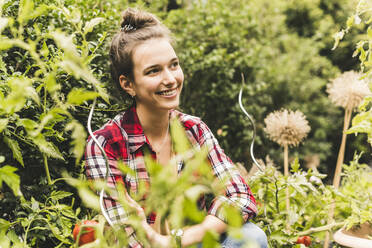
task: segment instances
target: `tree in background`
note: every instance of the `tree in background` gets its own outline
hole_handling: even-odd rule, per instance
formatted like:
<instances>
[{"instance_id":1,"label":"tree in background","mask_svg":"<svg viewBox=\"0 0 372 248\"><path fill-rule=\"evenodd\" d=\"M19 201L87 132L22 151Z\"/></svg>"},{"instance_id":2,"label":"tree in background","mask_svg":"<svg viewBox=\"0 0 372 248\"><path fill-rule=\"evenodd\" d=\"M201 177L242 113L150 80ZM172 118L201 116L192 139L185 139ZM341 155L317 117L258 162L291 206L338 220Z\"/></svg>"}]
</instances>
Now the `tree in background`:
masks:
<instances>
[{"instance_id":1,"label":"tree in background","mask_svg":"<svg viewBox=\"0 0 372 248\"><path fill-rule=\"evenodd\" d=\"M308 139L299 152L300 157L315 154L319 155L321 162L321 171L332 172L332 167L327 168L327 164L336 162L338 141L340 137L337 131L342 124L341 111L331 105L326 93L326 85L339 71L357 65L350 57L348 47L352 47L352 42L346 42L345 48L332 53L332 34L340 27L339 22L346 19L352 8L348 1L273 1L200 1L191 6L168 12L167 23L176 33L177 44L186 80L181 107L187 112L200 116L210 125L212 130L223 129L220 141L234 161L243 161L248 168L250 163L248 149L252 134L252 129L238 107L237 97L241 84L241 72L247 79L243 99L243 103L256 120L258 135L256 148L258 157L263 157L268 154L278 161L282 160L278 147L263 139L263 118L269 113L282 107L289 109L299 109L307 116L312 129ZM346 158L351 159L351 155Z\"/></svg>"}]
</instances>

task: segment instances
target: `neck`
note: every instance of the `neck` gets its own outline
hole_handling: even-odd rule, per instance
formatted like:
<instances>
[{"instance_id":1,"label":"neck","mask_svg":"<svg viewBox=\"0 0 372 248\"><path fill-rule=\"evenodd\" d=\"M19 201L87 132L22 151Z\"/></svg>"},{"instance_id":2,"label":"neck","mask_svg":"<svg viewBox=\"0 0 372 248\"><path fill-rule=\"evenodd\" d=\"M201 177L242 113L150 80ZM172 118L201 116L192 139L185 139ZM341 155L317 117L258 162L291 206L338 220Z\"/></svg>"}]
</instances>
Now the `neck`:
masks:
<instances>
[{"instance_id":1,"label":"neck","mask_svg":"<svg viewBox=\"0 0 372 248\"><path fill-rule=\"evenodd\" d=\"M142 126L143 130L147 137L154 139L162 138L165 134L168 129L169 121L169 110L159 111L152 111L146 108L144 108L140 105L137 105L137 109L136 109L138 117Z\"/></svg>"}]
</instances>

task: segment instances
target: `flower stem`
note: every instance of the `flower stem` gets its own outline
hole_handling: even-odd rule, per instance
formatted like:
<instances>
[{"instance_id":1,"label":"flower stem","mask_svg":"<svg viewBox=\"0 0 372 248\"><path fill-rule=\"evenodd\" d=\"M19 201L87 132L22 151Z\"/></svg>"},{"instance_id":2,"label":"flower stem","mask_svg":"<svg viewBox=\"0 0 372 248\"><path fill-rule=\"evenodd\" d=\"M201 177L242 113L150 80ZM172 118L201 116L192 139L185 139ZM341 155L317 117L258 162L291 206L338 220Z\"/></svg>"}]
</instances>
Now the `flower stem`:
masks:
<instances>
[{"instance_id":1,"label":"flower stem","mask_svg":"<svg viewBox=\"0 0 372 248\"><path fill-rule=\"evenodd\" d=\"M333 181L333 185L335 189L338 189L340 184L342 165L344 161L345 150L346 144L346 140L347 136L346 132L349 127L352 111L352 109L348 108L346 110L345 108L344 123L342 137L341 143L338 155L334 177ZM334 223L333 215L334 217L335 205L335 199L333 199L330 205L329 211L328 214L328 225L332 224L333 221ZM330 237L330 233L331 232L327 231L325 237L324 248L328 248Z\"/></svg>"},{"instance_id":2,"label":"flower stem","mask_svg":"<svg viewBox=\"0 0 372 248\"><path fill-rule=\"evenodd\" d=\"M43 153L43 157L45 170L48 182L48 185L51 185L52 183L52 182L49 171L48 163L46 154Z\"/></svg>"},{"instance_id":3,"label":"flower stem","mask_svg":"<svg viewBox=\"0 0 372 248\"><path fill-rule=\"evenodd\" d=\"M275 193L276 205L277 213L280 214L279 203L279 199L278 195L279 191L278 189L277 180L275 176Z\"/></svg>"},{"instance_id":4,"label":"flower stem","mask_svg":"<svg viewBox=\"0 0 372 248\"><path fill-rule=\"evenodd\" d=\"M346 144L346 140L347 136L346 132L349 127L351 116L352 110L350 109L346 109L345 112L344 120L344 124L342 138L341 144L338 156L335 172L334 176L333 185L336 189L339 187L341 174L342 166L342 165L344 161L345 148Z\"/></svg>"},{"instance_id":5,"label":"flower stem","mask_svg":"<svg viewBox=\"0 0 372 248\"><path fill-rule=\"evenodd\" d=\"M289 170L288 161L288 145L285 145L284 148L284 174L286 178L286 179L288 183ZM290 205L289 194L289 187L287 184L286 191L286 206L287 218L287 222L286 227L288 231L290 229L289 218Z\"/></svg>"}]
</instances>

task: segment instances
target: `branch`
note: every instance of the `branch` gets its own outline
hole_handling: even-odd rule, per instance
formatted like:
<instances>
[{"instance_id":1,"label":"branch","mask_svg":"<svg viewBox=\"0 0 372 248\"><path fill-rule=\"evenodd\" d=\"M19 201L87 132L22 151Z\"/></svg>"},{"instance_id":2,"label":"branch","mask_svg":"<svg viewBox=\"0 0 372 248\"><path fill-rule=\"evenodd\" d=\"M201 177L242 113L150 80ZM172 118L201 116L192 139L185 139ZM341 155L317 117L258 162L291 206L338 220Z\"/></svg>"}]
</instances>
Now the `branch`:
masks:
<instances>
[{"instance_id":1,"label":"branch","mask_svg":"<svg viewBox=\"0 0 372 248\"><path fill-rule=\"evenodd\" d=\"M297 234L298 236L302 236L307 235L313 233L325 231L333 229L333 228L342 226L346 223L344 222L340 222L338 223L334 223L323 226L318 227L314 228L311 228L305 231L299 232Z\"/></svg>"}]
</instances>

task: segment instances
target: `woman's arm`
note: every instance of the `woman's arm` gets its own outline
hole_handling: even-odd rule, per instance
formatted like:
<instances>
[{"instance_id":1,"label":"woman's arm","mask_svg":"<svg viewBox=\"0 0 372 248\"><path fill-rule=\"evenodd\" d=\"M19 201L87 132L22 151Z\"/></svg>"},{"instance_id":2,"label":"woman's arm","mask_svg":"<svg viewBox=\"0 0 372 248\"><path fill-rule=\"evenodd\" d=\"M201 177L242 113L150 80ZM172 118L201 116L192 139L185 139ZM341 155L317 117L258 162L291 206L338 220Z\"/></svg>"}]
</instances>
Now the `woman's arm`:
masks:
<instances>
[{"instance_id":1,"label":"woman's arm","mask_svg":"<svg viewBox=\"0 0 372 248\"><path fill-rule=\"evenodd\" d=\"M197 125L197 132L199 135L198 143L202 146L207 146L208 150L208 159L214 174L224 185L225 189L225 195L217 195L208 209L208 213L215 216L223 221L227 221L221 208L226 204L238 207L245 222L257 214L257 209L254 197L249 187L240 174L237 168L219 145L217 140L211 131L205 123L201 121L199 125Z\"/></svg>"},{"instance_id":2,"label":"woman's arm","mask_svg":"<svg viewBox=\"0 0 372 248\"><path fill-rule=\"evenodd\" d=\"M227 228L227 224L215 216L213 215L207 215L202 223L184 229L184 233L181 238L182 247L186 247L190 245L202 242L203 238L207 231L212 231L216 232L220 234L226 231ZM166 248L171 247L174 242L172 237L168 235L162 235L157 232L147 223L146 218L144 211L140 205L135 201L126 193L126 199L129 204L132 208L136 209L138 216L142 217L142 225L151 244L157 246Z\"/></svg>"},{"instance_id":3,"label":"woman's arm","mask_svg":"<svg viewBox=\"0 0 372 248\"><path fill-rule=\"evenodd\" d=\"M203 222L197 225L192 226L184 230L184 233L181 239L182 246L185 247L194 244L202 242L203 238L205 235L207 231L212 231L216 232L220 234L226 231L227 227L227 224L215 216L213 215L207 215Z\"/></svg>"}]
</instances>

